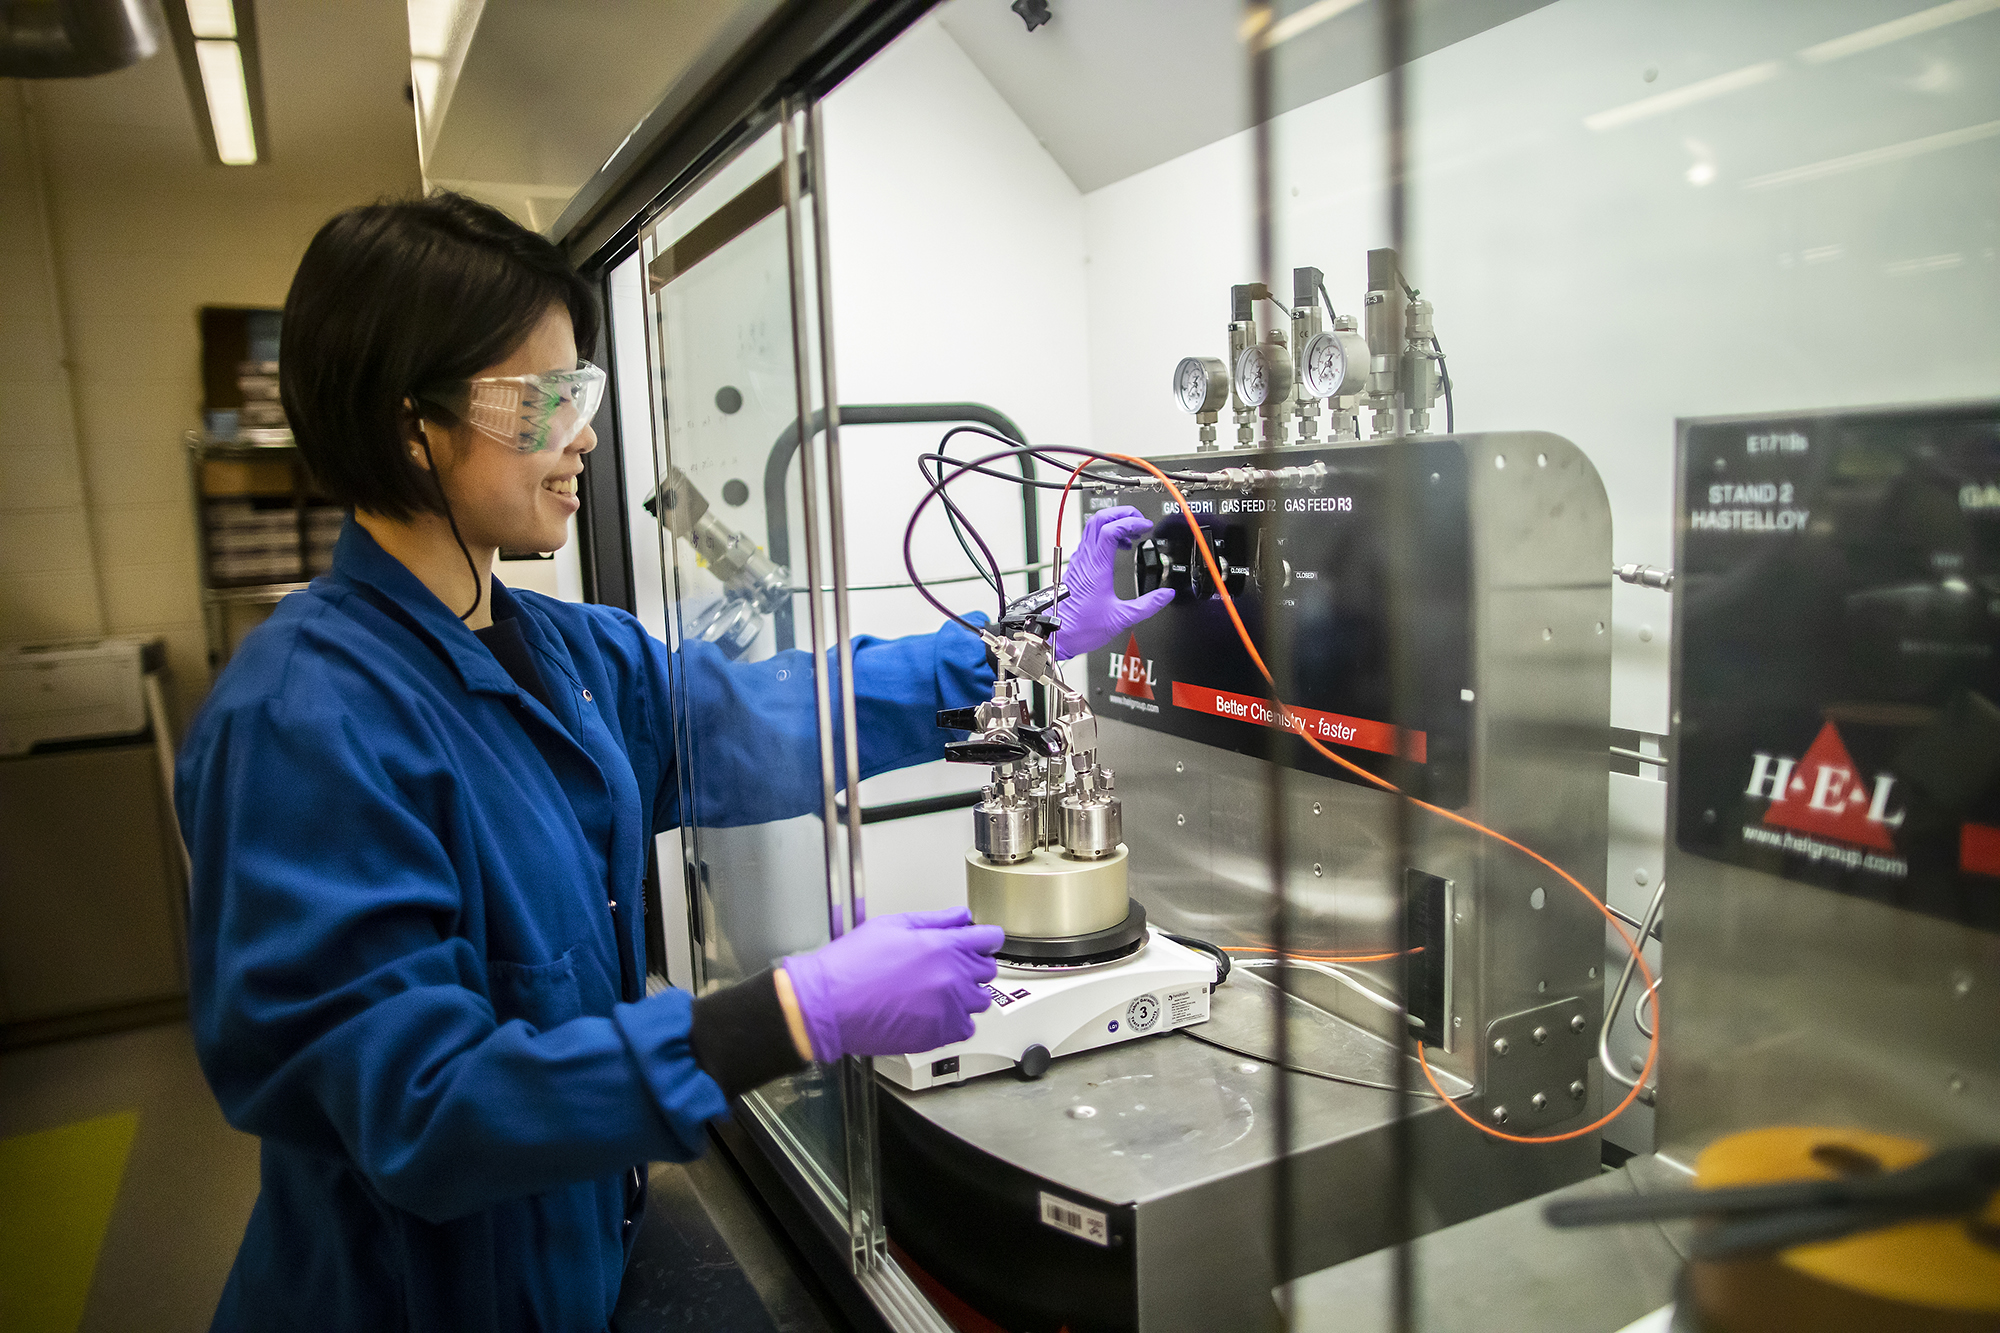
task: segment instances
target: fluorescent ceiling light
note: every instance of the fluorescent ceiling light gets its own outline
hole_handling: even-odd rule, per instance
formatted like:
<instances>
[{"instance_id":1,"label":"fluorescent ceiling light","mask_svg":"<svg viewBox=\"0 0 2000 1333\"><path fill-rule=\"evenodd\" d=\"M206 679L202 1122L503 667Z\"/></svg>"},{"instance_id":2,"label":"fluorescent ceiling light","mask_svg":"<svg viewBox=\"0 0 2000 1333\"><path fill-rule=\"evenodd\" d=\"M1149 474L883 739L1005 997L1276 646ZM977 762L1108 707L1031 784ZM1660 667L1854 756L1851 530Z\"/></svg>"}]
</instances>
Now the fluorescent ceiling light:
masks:
<instances>
[{"instance_id":1,"label":"fluorescent ceiling light","mask_svg":"<svg viewBox=\"0 0 2000 1333\"><path fill-rule=\"evenodd\" d=\"M1743 189L1751 190L1769 189L1828 177L1954 147L2000 135L2000 119L1972 126L1755 177L1745 180Z\"/></svg>"},{"instance_id":2,"label":"fluorescent ceiling light","mask_svg":"<svg viewBox=\"0 0 2000 1333\"><path fill-rule=\"evenodd\" d=\"M232 0L186 0L186 9L193 34L198 39L234 39L239 35Z\"/></svg>"},{"instance_id":3,"label":"fluorescent ceiling light","mask_svg":"<svg viewBox=\"0 0 2000 1333\"><path fill-rule=\"evenodd\" d=\"M1961 266L1965 260L1961 253L1950 253L1892 262L1884 266L1884 273L1893 276L1905 276L1947 270Z\"/></svg>"},{"instance_id":4,"label":"fluorescent ceiling light","mask_svg":"<svg viewBox=\"0 0 2000 1333\"><path fill-rule=\"evenodd\" d=\"M1782 69L1781 62L1770 61L1733 71L1588 116L1583 123L1593 132L1602 132L1679 109L1708 99L1762 83L1778 76Z\"/></svg>"},{"instance_id":5,"label":"fluorescent ceiling light","mask_svg":"<svg viewBox=\"0 0 2000 1333\"><path fill-rule=\"evenodd\" d=\"M200 40L195 43L196 55L219 160L226 165L255 164L258 156L240 50L234 41Z\"/></svg>"},{"instance_id":6,"label":"fluorescent ceiling light","mask_svg":"<svg viewBox=\"0 0 2000 1333\"><path fill-rule=\"evenodd\" d=\"M1946 3L1806 48L1798 53L1801 60L1814 64L1826 63L1998 9L2000 0L1952 0Z\"/></svg>"}]
</instances>

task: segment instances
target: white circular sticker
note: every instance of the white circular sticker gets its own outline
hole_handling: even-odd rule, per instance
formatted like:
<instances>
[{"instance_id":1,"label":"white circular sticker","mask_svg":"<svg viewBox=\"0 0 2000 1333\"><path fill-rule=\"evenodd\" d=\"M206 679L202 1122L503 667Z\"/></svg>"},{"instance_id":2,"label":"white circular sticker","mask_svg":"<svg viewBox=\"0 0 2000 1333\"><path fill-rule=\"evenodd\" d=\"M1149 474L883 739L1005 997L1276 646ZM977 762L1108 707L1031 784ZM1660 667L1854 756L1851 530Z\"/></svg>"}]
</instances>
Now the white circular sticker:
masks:
<instances>
[{"instance_id":1,"label":"white circular sticker","mask_svg":"<svg viewBox=\"0 0 2000 1333\"><path fill-rule=\"evenodd\" d=\"M1149 993L1138 997L1129 1004L1127 1012L1127 1024L1134 1032L1144 1032L1150 1030L1158 1021L1162 1009L1156 997Z\"/></svg>"}]
</instances>

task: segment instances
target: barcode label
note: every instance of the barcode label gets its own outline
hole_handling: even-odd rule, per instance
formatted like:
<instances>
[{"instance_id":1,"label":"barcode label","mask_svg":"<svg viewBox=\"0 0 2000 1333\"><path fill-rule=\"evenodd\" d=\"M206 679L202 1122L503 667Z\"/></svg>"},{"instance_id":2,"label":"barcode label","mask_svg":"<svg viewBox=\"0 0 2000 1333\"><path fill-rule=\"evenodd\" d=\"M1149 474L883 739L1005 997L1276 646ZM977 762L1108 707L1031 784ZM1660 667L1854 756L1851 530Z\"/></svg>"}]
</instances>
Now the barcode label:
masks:
<instances>
[{"instance_id":1,"label":"barcode label","mask_svg":"<svg viewBox=\"0 0 2000 1333\"><path fill-rule=\"evenodd\" d=\"M1098 1245L1109 1247L1109 1238L1106 1214L1080 1205L1042 1191L1039 1195L1040 1219L1043 1224L1079 1237Z\"/></svg>"}]
</instances>

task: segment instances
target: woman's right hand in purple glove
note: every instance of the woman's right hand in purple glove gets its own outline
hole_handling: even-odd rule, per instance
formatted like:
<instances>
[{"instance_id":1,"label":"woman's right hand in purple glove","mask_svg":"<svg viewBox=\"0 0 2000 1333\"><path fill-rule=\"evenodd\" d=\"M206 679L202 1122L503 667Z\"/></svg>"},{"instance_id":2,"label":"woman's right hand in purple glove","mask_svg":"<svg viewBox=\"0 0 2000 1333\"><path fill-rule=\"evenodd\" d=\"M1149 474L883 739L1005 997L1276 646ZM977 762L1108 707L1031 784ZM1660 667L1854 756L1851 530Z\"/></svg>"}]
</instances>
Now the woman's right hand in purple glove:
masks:
<instances>
[{"instance_id":1,"label":"woman's right hand in purple glove","mask_svg":"<svg viewBox=\"0 0 2000 1333\"><path fill-rule=\"evenodd\" d=\"M830 1063L845 1055L917 1054L969 1037L974 1029L971 1015L988 1009L993 1001L983 985L997 974L996 953L1005 938L1001 926L972 925L968 909L879 916L813 952L786 958L783 963L817 1060Z\"/></svg>"}]
</instances>

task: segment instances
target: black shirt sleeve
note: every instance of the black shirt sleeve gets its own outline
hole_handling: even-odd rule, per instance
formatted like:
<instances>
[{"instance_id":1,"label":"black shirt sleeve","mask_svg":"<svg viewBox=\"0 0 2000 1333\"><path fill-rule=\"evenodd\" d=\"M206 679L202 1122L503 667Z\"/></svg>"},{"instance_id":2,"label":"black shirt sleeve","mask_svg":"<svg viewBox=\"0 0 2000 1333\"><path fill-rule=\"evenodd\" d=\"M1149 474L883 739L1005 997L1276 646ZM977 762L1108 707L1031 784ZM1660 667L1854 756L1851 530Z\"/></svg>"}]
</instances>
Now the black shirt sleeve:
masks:
<instances>
[{"instance_id":1,"label":"black shirt sleeve","mask_svg":"<svg viewBox=\"0 0 2000 1333\"><path fill-rule=\"evenodd\" d=\"M776 989L773 971L768 969L751 978L695 999L692 1004L690 1043L695 1062L732 1097L807 1066L798 1055Z\"/></svg>"}]
</instances>

